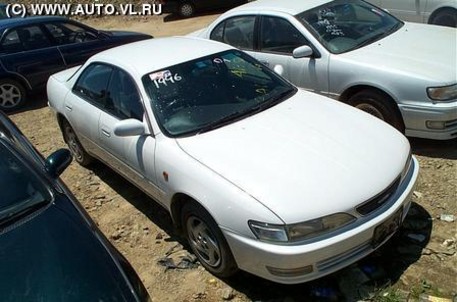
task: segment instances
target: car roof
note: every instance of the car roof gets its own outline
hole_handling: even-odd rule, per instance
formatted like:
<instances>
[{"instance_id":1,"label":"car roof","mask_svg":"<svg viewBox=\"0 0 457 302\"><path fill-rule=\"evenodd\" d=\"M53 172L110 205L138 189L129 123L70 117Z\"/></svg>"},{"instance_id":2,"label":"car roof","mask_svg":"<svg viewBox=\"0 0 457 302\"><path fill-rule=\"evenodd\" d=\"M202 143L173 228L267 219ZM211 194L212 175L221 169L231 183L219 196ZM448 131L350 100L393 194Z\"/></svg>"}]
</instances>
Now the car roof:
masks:
<instances>
[{"instance_id":1,"label":"car roof","mask_svg":"<svg viewBox=\"0 0 457 302\"><path fill-rule=\"evenodd\" d=\"M274 11L286 13L292 15L296 15L302 12L324 4L329 2L332 0L305 0L307 1L299 0L280 0L282 1L274 0L256 0L235 8L231 10L231 12L248 11L258 10L261 11Z\"/></svg>"},{"instance_id":2,"label":"car roof","mask_svg":"<svg viewBox=\"0 0 457 302\"><path fill-rule=\"evenodd\" d=\"M164 38L150 39L132 43L110 49L99 53L90 58L88 62L103 62L111 64L136 72L138 76L142 76L148 73L188 61L234 48L226 44L204 39L192 37L168 37Z\"/></svg>"},{"instance_id":3,"label":"car roof","mask_svg":"<svg viewBox=\"0 0 457 302\"><path fill-rule=\"evenodd\" d=\"M0 30L1 30L15 26L23 25L27 25L46 22L65 21L69 21L69 19L65 17L55 16L30 16L32 17L20 18L12 18L0 19Z\"/></svg>"}]
</instances>

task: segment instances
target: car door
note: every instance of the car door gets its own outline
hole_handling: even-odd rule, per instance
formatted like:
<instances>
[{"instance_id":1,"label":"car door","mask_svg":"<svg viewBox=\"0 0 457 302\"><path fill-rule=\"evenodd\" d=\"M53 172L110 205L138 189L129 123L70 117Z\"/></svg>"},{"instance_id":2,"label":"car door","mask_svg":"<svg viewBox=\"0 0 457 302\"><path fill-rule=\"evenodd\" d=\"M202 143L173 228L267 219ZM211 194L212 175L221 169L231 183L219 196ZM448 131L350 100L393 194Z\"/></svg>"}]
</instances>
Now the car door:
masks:
<instances>
[{"instance_id":1,"label":"car door","mask_svg":"<svg viewBox=\"0 0 457 302\"><path fill-rule=\"evenodd\" d=\"M109 47L109 41L97 32L89 28L84 27L77 23L68 21L69 22L57 22L45 23L45 27L56 42L61 53L65 61L65 64L69 67L81 64L94 54L99 52Z\"/></svg>"},{"instance_id":2,"label":"car door","mask_svg":"<svg viewBox=\"0 0 457 302\"><path fill-rule=\"evenodd\" d=\"M80 142L86 150L102 159L104 155L98 141L99 135L98 131L99 127L100 116L103 109L105 100L107 87L113 70L111 66L99 63L94 63L86 67L86 68L81 74L75 84L71 93L67 94L64 105L65 111L65 115L70 124L73 128Z\"/></svg>"},{"instance_id":3,"label":"car door","mask_svg":"<svg viewBox=\"0 0 457 302\"><path fill-rule=\"evenodd\" d=\"M114 128L118 122L127 119L136 119L144 123L146 129L148 128L142 103L141 98L134 81L127 72L115 67L108 86L104 108L101 114L98 132L99 140L105 154L104 158L110 166L131 181L143 189L152 196L158 198L159 192L156 186L154 153L155 155L155 138L148 134L124 137L117 136L114 132Z\"/></svg>"},{"instance_id":4,"label":"car door","mask_svg":"<svg viewBox=\"0 0 457 302\"><path fill-rule=\"evenodd\" d=\"M1 45L1 52L4 53L1 57L1 63L7 72L18 74L25 78L32 88L36 88L43 87L46 83L50 75L65 68L65 65L62 57L57 48L43 31L39 25L28 25L26 26L21 26L9 29L4 33L0 43Z\"/></svg>"},{"instance_id":5,"label":"car door","mask_svg":"<svg viewBox=\"0 0 457 302\"><path fill-rule=\"evenodd\" d=\"M388 10L392 14L396 16L400 19L405 21L416 22L423 22L423 14L426 4L426 0L400 0L402 1L394 0L381 0L381 7Z\"/></svg>"},{"instance_id":6,"label":"car door","mask_svg":"<svg viewBox=\"0 0 457 302\"><path fill-rule=\"evenodd\" d=\"M258 28L258 47L254 57L271 68L275 68L277 66L281 66L283 70L282 76L298 86L306 89L324 94L328 92L328 66L326 58L321 58L315 53L313 57L293 58L293 50L301 46L307 45L314 48L305 36L292 22L285 18L274 16L261 16Z\"/></svg>"}]
</instances>

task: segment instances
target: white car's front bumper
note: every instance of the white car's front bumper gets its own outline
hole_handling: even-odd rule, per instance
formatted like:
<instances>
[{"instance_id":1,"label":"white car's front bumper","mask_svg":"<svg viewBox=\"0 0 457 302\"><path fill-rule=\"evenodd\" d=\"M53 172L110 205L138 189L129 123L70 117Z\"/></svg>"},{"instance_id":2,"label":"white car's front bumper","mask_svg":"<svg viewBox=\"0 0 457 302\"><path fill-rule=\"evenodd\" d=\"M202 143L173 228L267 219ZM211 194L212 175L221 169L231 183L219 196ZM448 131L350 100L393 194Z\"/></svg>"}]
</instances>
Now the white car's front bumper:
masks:
<instances>
[{"instance_id":1,"label":"white car's front bumper","mask_svg":"<svg viewBox=\"0 0 457 302\"><path fill-rule=\"evenodd\" d=\"M389 233L379 245L375 248L371 245L375 228L388 221L401 211L401 222L405 218L411 203L411 196L417 180L419 169L417 160L413 157L412 165L405 179L400 185L392 198L396 200L387 210L355 228L330 238L308 244L278 245L240 236L228 230L223 229L224 234L231 249L239 268L246 271L272 281L287 284L292 284L306 282L329 274L347 266L368 255L390 238L395 232Z\"/></svg>"},{"instance_id":2,"label":"white car's front bumper","mask_svg":"<svg viewBox=\"0 0 457 302\"><path fill-rule=\"evenodd\" d=\"M417 104L398 104L405 123L405 133L407 136L416 137L439 140L445 140L457 138L457 100L452 102L426 103L422 102Z\"/></svg>"}]
</instances>

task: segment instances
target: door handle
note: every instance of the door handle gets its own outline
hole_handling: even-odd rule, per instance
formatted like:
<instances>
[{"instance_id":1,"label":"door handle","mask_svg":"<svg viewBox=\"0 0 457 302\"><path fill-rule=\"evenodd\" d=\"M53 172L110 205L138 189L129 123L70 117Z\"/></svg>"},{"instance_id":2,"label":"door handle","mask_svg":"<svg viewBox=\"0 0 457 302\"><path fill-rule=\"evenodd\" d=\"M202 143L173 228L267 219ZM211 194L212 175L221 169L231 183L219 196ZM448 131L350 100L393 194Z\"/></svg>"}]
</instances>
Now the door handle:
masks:
<instances>
[{"instance_id":1,"label":"door handle","mask_svg":"<svg viewBox=\"0 0 457 302\"><path fill-rule=\"evenodd\" d=\"M72 111L72 106L66 105L65 106L66 110L71 111Z\"/></svg>"},{"instance_id":2,"label":"door handle","mask_svg":"<svg viewBox=\"0 0 457 302\"><path fill-rule=\"evenodd\" d=\"M107 137L110 137L111 135L109 131L104 129L101 130L103 134L104 135Z\"/></svg>"}]
</instances>

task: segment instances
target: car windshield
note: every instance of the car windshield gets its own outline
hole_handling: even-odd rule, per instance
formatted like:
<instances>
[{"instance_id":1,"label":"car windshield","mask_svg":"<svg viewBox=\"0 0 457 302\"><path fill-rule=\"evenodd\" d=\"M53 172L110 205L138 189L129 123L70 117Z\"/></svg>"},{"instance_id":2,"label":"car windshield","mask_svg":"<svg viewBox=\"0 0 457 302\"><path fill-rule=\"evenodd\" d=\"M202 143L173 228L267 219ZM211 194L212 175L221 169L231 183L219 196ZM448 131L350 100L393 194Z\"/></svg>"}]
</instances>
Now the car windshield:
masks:
<instances>
[{"instance_id":1,"label":"car windshield","mask_svg":"<svg viewBox=\"0 0 457 302\"><path fill-rule=\"evenodd\" d=\"M310 10L298 14L296 18L309 29L312 34L331 52L337 54L347 52L365 46L383 38L402 27L403 23L383 10L365 2L358 0L336 0Z\"/></svg>"},{"instance_id":2,"label":"car windshield","mask_svg":"<svg viewBox=\"0 0 457 302\"><path fill-rule=\"evenodd\" d=\"M209 131L266 109L286 99L296 92L296 88L291 85L273 72L249 56L237 50L230 50L190 61L147 74L143 78L143 83L150 98L157 119L162 129L168 136L175 137L186 136Z\"/></svg>"},{"instance_id":3,"label":"car windshield","mask_svg":"<svg viewBox=\"0 0 457 302\"><path fill-rule=\"evenodd\" d=\"M32 171L8 148L0 141L0 226L7 224L12 221L29 214L51 200L51 196L48 190Z\"/></svg>"}]
</instances>

